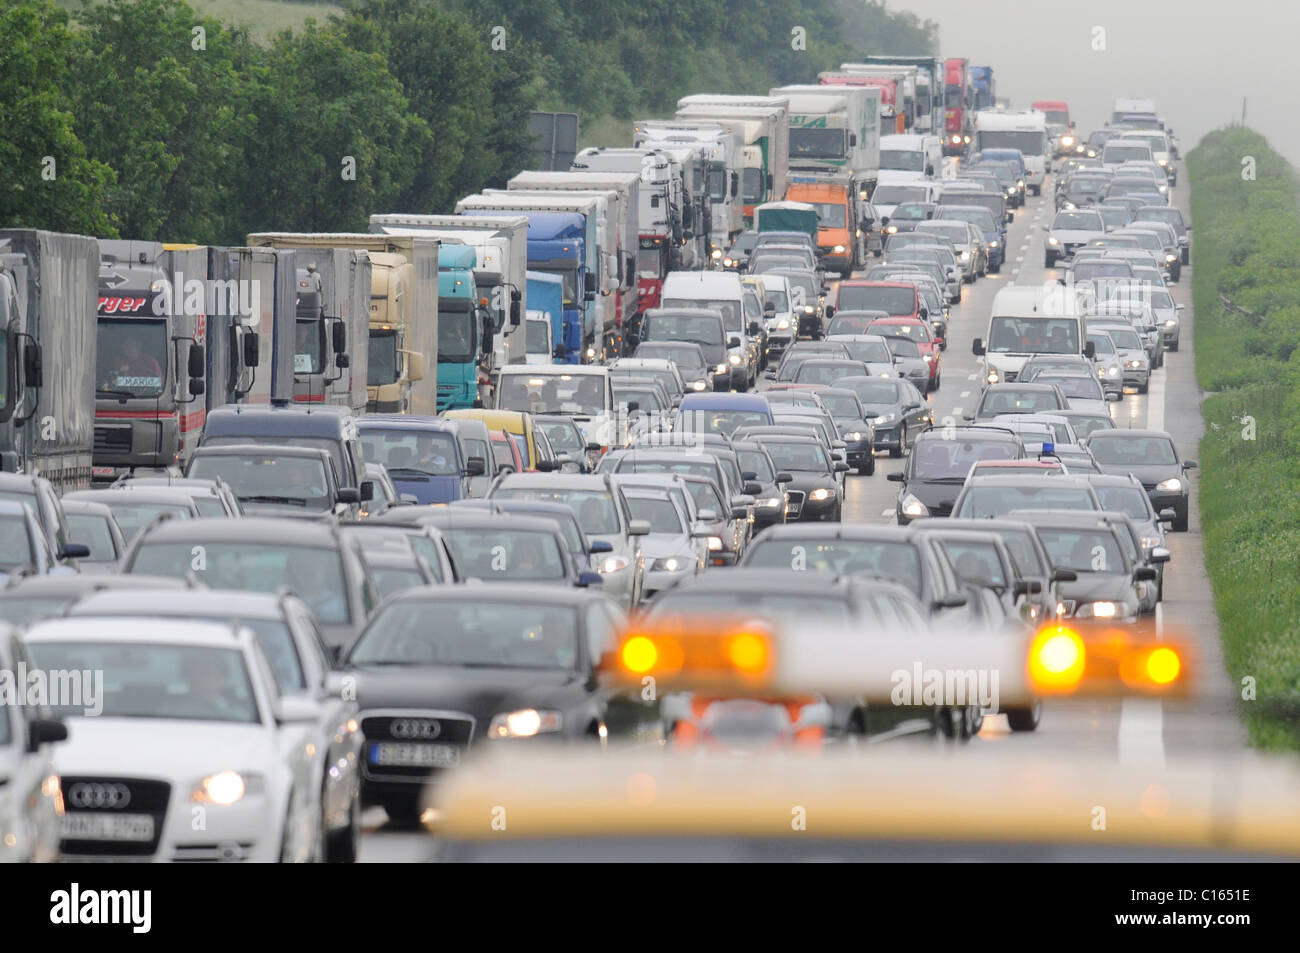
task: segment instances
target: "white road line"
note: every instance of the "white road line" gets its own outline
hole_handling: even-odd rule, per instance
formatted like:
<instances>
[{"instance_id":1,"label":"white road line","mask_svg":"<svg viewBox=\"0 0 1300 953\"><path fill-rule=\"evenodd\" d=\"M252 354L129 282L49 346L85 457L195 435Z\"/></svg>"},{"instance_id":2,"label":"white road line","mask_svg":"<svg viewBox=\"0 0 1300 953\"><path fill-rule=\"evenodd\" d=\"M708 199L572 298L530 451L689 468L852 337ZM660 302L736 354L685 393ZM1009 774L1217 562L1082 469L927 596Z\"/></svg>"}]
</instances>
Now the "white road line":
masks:
<instances>
[{"instance_id":1,"label":"white road line","mask_svg":"<svg viewBox=\"0 0 1300 953\"><path fill-rule=\"evenodd\" d=\"M959 397L962 398L967 398L970 394L970 390L960 392Z\"/></svg>"},{"instance_id":2,"label":"white road line","mask_svg":"<svg viewBox=\"0 0 1300 953\"><path fill-rule=\"evenodd\" d=\"M954 407L951 415L954 417L960 417L963 411L963 407Z\"/></svg>"},{"instance_id":3,"label":"white road line","mask_svg":"<svg viewBox=\"0 0 1300 953\"><path fill-rule=\"evenodd\" d=\"M977 375L974 373L970 373L972 374L969 374L967 379L972 381L977 379Z\"/></svg>"},{"instance_id":4,"label":"white road line","mask_svg":"<svg viewBox=\"0 0 1300 953\"><path fill-rule=\"evenodd\" d=\"M1024 261L1024 257L1022 254L1021 256L1017 256L1016 260L1018 263Z\"/></svg>"},{"instance_id":5,"label":"white road line","mask_svg":"<svg viewBox=\"0 0 1300 953\"><path fill-rule=\"evenodd\" d=\"M895 510L892 508L887 508L889 509L884 509L881 513L882 516L886 517L894 515Z\"/></svg>"}]
</instances>

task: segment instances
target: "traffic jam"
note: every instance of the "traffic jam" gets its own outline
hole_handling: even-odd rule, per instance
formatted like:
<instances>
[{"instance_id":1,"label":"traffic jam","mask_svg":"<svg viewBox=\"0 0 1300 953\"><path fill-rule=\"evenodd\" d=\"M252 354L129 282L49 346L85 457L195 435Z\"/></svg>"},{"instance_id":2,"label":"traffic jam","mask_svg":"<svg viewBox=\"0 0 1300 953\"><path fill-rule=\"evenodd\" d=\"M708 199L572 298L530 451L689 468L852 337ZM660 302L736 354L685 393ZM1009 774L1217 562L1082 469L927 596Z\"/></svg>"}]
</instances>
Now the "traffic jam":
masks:
<instances>
[{"instance_id":1,"label":"traffic jam","mask_svg":"<svg viewBox=\"0 0 1300 953\"><path fill-rule=\"evenodd\" d=\"M1111 115L1076 117L1065 100L1011 103L997 95L993 68L933 55L871 55L798 84L742 95L686 95L672 119L636 120L631 141L579 150L568 169L525 171L438 214L375 212L366 233L253 233L239 248L117 240L21 229L0 229L2 589L0 663L10 704L0 705L0 859L186 862L923 859L1162 859L1174 854L1295 855L1300 844L1267 798L1211 835L1201 830L1212 766L1164 735L1161 720L1201 726L1195 679L1216 664L1194 632L1196 484L1195 433L1168 387L1191 369L1191 232L1177 140L1154 101L1117 98ZM1240 770L1269 790L1296 783L1295 772L1243 762ZM1072 810L1108 805L1107 840ZM1148 810L1154 770L1167 800L1159 817Z\"/></svg>"}]
</instances>

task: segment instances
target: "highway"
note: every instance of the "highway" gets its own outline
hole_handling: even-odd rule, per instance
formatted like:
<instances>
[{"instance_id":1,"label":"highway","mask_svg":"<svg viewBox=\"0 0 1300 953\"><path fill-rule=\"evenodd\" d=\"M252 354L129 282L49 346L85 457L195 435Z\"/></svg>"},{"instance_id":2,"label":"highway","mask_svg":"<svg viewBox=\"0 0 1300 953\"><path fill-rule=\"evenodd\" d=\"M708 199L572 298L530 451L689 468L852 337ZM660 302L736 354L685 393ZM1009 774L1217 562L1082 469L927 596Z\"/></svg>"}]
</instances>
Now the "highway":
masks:
<instances>
[{"instance_id":1,"label":"highway","mask_svg":"<svg viewBox=\"0 0 1300 953\"><path fill-rule=\"evenodd\" d=\"M1157 618L1161 633L1176 634L1193 648L1199 687L1194 697L1183 700L1120 699L1052 700L1044 703L1041 723L1035 732L1012 734L1003 715L987 716L973 745L1009 745L1051 753L1074 752L1112 757L1121 765L1162 766L1167 755L1212 755L1217 761L1245 751L1245 733L1234 710L1234 691L1224 672L1212 595L1204 567L1195 471L1192 471L1190 531L1167 535L1172 557ZM1044 229L1054 214L1051 177L1039 198L1031 195L1008 230L1008 259L1000 274L991 274L964 288L963 302L951 308L948 345L942 356L942 388L929 396L937 425L956 423L976 406L981 391L971 339L984 336L994 297L1005 284L1034 285L1065 275L1063 268L1044 269ZM1203 425L1194 368L1194 317L1190 292L1192 268L1184 267L1180 282L1171 286L1175 299L1184 305L1179 352L1166 354L1164 367L1154 373L1148 395L1130 393L1110 406L1117 427L1165 429L1174 437L1181 457L1195 459ZM898 484L887 481L887 474L901 471L906 461L879 453L874 476L847 476L844 522L893 523ZM361 862L397 862L423 859L432 847L427 834L390 828L381 808L371 808L365 815ZM1173 190L1173 202L1189 217L1187 176Z\"/></svg>"}]
</instances>

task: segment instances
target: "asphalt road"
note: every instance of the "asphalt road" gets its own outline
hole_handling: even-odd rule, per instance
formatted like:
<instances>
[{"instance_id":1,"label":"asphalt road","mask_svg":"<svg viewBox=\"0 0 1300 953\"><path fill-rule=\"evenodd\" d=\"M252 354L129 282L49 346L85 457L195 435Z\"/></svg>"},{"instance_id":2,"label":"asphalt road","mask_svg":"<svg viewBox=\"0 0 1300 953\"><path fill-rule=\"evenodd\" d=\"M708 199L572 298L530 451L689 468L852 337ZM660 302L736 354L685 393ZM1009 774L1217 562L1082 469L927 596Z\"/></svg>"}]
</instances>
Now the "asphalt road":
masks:
<instances>
[{"instance_id":1,"label":"asphalt road","mask_svg":"<svg viewBox=\"0 0 1300 953\"><path fill-rule=\"evenodd\" d=\"M1203 558L1196 471L1190 471L1192 490L1189 532L1168 534L1172 558L1165 577L1165 598L1157 615L1162 633L1185 640L1193 649L1198 692L1188 700L1101 699L1082 702L1046 702L1038 731L1012 735L1003 716L986 717L982 731L972 743L1038 746L1053 752L1112 753L1121 764L1159 765L1169 753L1212 753L1226 763L1245 747L1245 734L1233 710L1235 694L1223 669L1218 629ZM975 406L980 395L976 358L971 352L972 338L985 336L994 295L1007 284L1033 285L1064 275L1062 270L1043 268L1045 231L1054 213L1051 177L1041 197L1031 197L1008 230L1008 259L1000 274L988 276L965 288L963 301L951 309L948 349L942 353L942 389L929 397L938 425L950 416L956 424ZM1153 374L1148 395L1129 394L1110 408L1117 427L1164 429L1173 435L1182 457L1195 459L1204 424L1200 409L1202 397L1194 376L1194 316L1190 298L1191 268L1184 266L1180 283L1172 286L1175 299L1184 305L1179 352L1167 354L1165 366ZM848 476L843 518L847 522L892 523L898 485L887 481L886 474L902 470L904 462L879 454L874 476ZM389 829L382 809L372 809L365 814L361 861L396 862L425 859L431 847L427 834ZM1174 202L1189 216L1185 173L1174 191Z\"/></svg>"}]
</instances>

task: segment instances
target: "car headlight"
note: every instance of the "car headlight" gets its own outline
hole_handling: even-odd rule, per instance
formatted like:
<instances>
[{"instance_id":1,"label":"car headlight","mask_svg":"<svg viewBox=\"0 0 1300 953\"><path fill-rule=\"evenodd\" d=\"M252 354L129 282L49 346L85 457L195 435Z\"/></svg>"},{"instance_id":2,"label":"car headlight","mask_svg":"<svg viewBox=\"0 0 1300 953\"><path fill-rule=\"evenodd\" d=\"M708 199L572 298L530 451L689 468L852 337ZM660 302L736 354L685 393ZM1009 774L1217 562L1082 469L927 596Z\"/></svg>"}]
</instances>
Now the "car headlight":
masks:
<instances>
[{"instance_id":1,"label":"car headlight","mask_svg":"<svg viewBox=\"0 0 1300 953\"><path fill-rule=\"evenodd\" d=\"M729 363L719 363L715 369L715 373L720 374L724 374L729 372L730 368Z\"/></svg>"},{"instance_id":2,"label":"car headlight","mask_svg":"<svg viewBox=\"0 0 1300 953\"><path fill-rule=\"evenodd\" d=\"M1168 254L1168 252L1165 256L1166 263L1172 263L1178 259L1178 256L1174 254Z\"/></svg>"},{"instance_id":3,"label":"car headlight","mask_svg":"<svg viewBox=\"0 0 1300 953\"><path fill-rule=\"evenodd\" d=\"M998 383L1000 379L1000 374L996 368L990 368L987 373L987 381L992 384Z\"/></svg>"},{"instance_id":4,"label":"car headlight","mask_svg":"<svg viewBox=\"0 0 1300 953\"><path fill-rule=\"evenodd\" d=\"M490 723L488 734L489 738L516 738L533 737L539 734L561 731L563 722L561 713L557 711L533 709L529 708L495 715Z\"/></svg>"},{"instance_id":5,"label":"car headlight","mask_svg":"<svg viewBox=\"0 0 1300 953\"><path fill-rule=\"evenodd\" d=\"M790 324L789 320L782 319L778 321L776 326L777 330L787 330L790 328Z\"/></svg>"},{"instance_id":6,"label":"car headlight","mask_svg":"<svg viewBox=\"0 0 1300 953\"><path fill-rule=\"evenodd\" d=\"M1119 613L1120 608L1112 601L1096 601L1089 603L1082 603L1076 608L1075 617L1114 618Z\"/></svg>"},{"instance_id":7,"label":"car headlight","mask_svg":"<svg viewBox=\"0 0 1300 953\"><path fill-rule=\"evenodd\" d=\"M923 517L929 515L929 510L920 500L910 493L905 495L902 501L902 510L904 514L910 517Z\"/></svg>"},{"instance_id":8,"label":"car headlight","mask_svg":"<svg viewBox=\"0 0 1300 953\"><path fill-rule=\"evenodd\" d=\"M815 306L804 306L803 311L807 314L811 314L815 313Z\"/></svg>"},{"instance_id":9,"label":"car headlight","mask_svg":"<svg viewBox=\"0 0 1300 953\"><path fill-rule=\"evenodd\" d=\"M843 439L849 442L860 442L866 438L864 434L859 431L852 431L845 434Z\"/></svg>"},{"instance_id":10,"label":"car headlight","mask_svg":"<svg viewBox=\"0 0 1300 953\"><path fill-rule=\"evenodd\" d=\"M1048 244L1054 246L1059 244L1058 239L1053 236L1049 235L1048 240Z\"/></svg>"},{"instance_id":11,"label":"car headlight","mask_svg":"<svg viewBox=\"0 0 1300 953\"><path fill-rule=\"evenodd\" d=\"M777 508L783 505L784 501L783 497L773 497L769 498L763 498L756 501L756 507L766 509L772 509Z\"/></svg>"},{"instance_id":12,"label":"car headlight","mask_svg":"<svg viewBox=\"0 0 1300 953\"><path fill-rule=\"evenodd\" d=\"M1146 366L1146 361L1141 359L1137 360L1131 360L1127 362L1127 366L1131 369L1139 369Z\"/></svg>"},{"instance_id":13,"label":"car headlight","mask_svg":"<svg viewBox=\"0 0 1300 953\"><path fill-rule=\"evenodd\" d=\"M1060 141L1062 146L1067 147L1073 146L1075 141L1073 136L1062 136Z\"/></svg>"},{"instance_id":14,"label":"car headlight","mask_svg":"<svg viewBox=\"0 0 1300 953\"><path fill-rule=\"evenodd\" d=\"M728 359L729 363L733 366L739 365L742 359L740 355L736 354L731 354Z\"/></svg>"},{"instance_id":15,"label":"car headlight","mask_svg":"<svg viewBox=\"0 0 1300 953\"><path fill-rule=\"evenodd\" d=\"M672 556L665 558L661 558L654 561L651 567L652 571L657 571L676 572L688 568L694 560L692 558L684 556Z\"/></svg>"},{"instance_id":16,"label":"car headlight","mask_svg":"<svg viewBox=\"0 0 1300 953\"><path fill-rule=\"evenodd\" d=\"M960 258L963 262L969 260L970 256L970 251L962 251L960 254Z\"/></svg>"},{"instance_id":17,"label":"car headlight","mask_svg":"<svg viewBox=\"0 0 1300 953\"><path fill-rule=\"evenodd\" d=\"M1163 167L1167 167L1169 163L1167 158L1157 159L1157 164Z\"/></svg>"},{"instance_id":18,"label":"car headlight","mask_svg":"<svg viewBox=\"0 0 1300 953\"><path fill-rule=\"evenodd\" d=\"M875 422L877 425L890 423L897 419L897 413L891 412L879 416L875 418Z\"/></svg>"},{"instance_id":19,"label":"car headlight","mask_svg":"<svg viewBox=\"0 0 1300 953\"><path fill-rule=\"evenodd\" d=\"M705 390L707 386L707 382L702 380L697 380L692 383L692 389L696 391L701 391Z\"/></svg>"},{"instance_id":20,"label":"car headlight","mask_svg":"<svg viewBox=\"0 0 1300 953\"><path fill-rule=\"evenodd\" d=\"M1145 549L1151 549L1162 544L1162 539L1158 536L1142 536L1140 539L1141 546Z\"/></svg>"},{"instance_id":21,"label":"car headlight","mask_svg":"<svg viewBox=\"0 0 1300 953\"><path fill-rule=\"evenodd\" d=\"M829 488L815 488L809 495L810 500L817 502L822 502L834 498L836 490Z\"/></svg>"},{"instance_id":22,"label":"car headlight","mask_svg":"<svg viewBox=\"0 0 1300 953\"><path fill-rule=\"evenodd\" d=\"M730 267L735 264L734 260L729 257L723 259L723 263L725 267Z\"/></svg>"},{"instance_id":23,"label":"car headlight","mask_svg":"<svg viewBox=\"0 0 1300 953\"><path fill-rule=\"evenodd\" d=\"M1025 183L1023 179L1017 181L1017 186L1022 189L1025 185Z\"/></svg>"},{"instance_id":24,"label":"car headlight","mask_svg":"<svg viewBox=\"0 0 1300 953\"><path fill-rule=\"evenodd\" d=\"M836 245L833 249L833 254L842 254L846 251L845 246L841 245Z\"/></svg>"},{"instance_id":25,"label":"car headlight","mask_svg":"<svg viewBox=\"0 0 1300 953\"><path fill-rule=\"evenodd\" d=\"M720 536L709 536L707 542L707 547L710 552L716 552L722 550L724 544Z\"/></svg>"},{"instance_id":26,"label":"car headlight","mask_svg":"<svg viewBox=\"0 0 1300 953\"><path fill-rule=\"evenodd\" d=\"M621 571L627 568L630 564L628 557L620 555L612 555L607 557L598 564L598 571L603 574L609 574Z\"/></svg>"},{"instance_id":27,"label":"car headlight","mask_svg":"<svg viewBox=\"0 0 1300 953\"><path fill-rule=\"evenodd\" d=\"M1178 322L1177 319L1172 319L1172 318L1165 321L1165 327L1170 328L1177 326Z\"/></svg>"},{"instance_id":28,"label":"car headlight","mask_svg":"<svg viewBox=\"0 0 1300 953\"><path fill-rule=\"evenodd\" d=\"M1000 247L998 240L995 239L990 241L990 247L995 248Z\"/></svg>"},{"instance_id":29,"label":"car headlight","mask_svg":"<svg viewBox=\"0 0 1300 953\"><path fill-rule=\"evenodd\" d=\"M1170 478L1157 484L1157 490L1166 491L1180 491L1182 488L1182 483L1180 479L1176 478Z\"/></svg>"},{"instance_id":30,"label":"car headlight","mask_svg":"<svg viewBox=\"0 0 1300 953\"><path fill-rule=\"evenodd\" d=\"M894 234L898 232L897 226L893 225L886 226L886 232L890 234Z\"/></svg>"},{"instance_id":31,"label":"car headlight","mask_svg":"<svg viewBox=\"0 0 1300 953\"><path fill-rule=\"evenodd\" d=\"M933 361L933 355L929 354L922 355L924 362L929 363Z\"/></svg>"},{"instance_id":32,"label":"car headlight","mask_svg":"<svg viewBox=\"0 0 1300 953\"><path fill-rule=\"evenodd\" d=\"M711 253L711 258L716 261L722 257L722 252L718 249L714 249Z\"/></svg>"},{"instance_id":33,"label":"car headlight","mask_svg":"<svg viewBox=\"0 0 1300 953\"><path fill-rule=\"evenodd\" d=\"M190 795L190 802L226 806L236 804L247 794L260 793L264 788L263 780L260 775L245 774L232 770L223 770L208 776L195 783Z\"/></svg>"}]
</instances>

